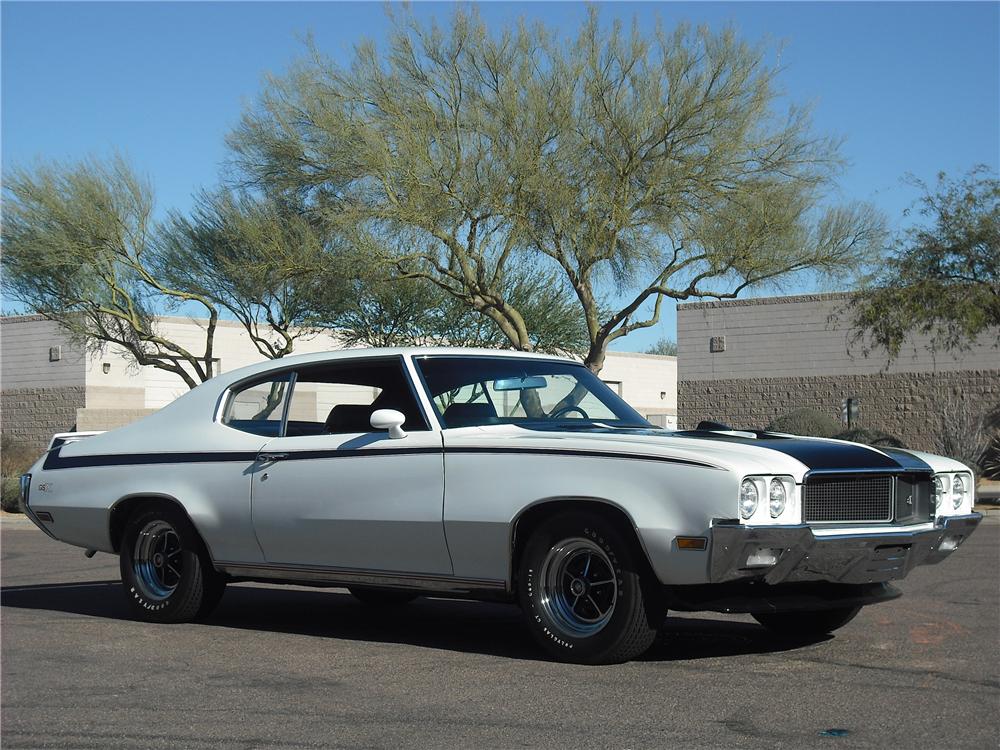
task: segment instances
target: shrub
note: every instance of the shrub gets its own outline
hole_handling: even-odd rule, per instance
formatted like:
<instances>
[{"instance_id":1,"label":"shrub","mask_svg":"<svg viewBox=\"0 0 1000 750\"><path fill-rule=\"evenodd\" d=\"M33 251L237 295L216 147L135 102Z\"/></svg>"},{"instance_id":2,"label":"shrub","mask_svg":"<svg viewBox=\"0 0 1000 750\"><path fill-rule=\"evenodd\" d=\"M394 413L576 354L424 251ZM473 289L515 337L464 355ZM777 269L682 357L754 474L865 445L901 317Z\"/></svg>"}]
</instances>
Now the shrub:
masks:
<instances>
[{"instance_id":1,"label":"shrub","mask_svg":"<svg viewBox=\"0 0 1000 750\"><path fill-rule=\"evenodd\" d=\"M852 429L833 436L837 439L865 444L875 447L881 447L904 448L905 446L899 439L886 433L875 430L865 429Z\"/></svg>"},{"instance_id":2,"label":"shrub","mask_svg":"<svg viewBox=\"0 0 1000 750\"><path fill-rule=\"evenodd\" d=\"M980 401L965 396L954 390L944 398L940 404L937 416L937 425L932 435L934 448L934 452L952 458L969 466L978 474L985 473L987 469L985 463L1000 411L1000 407L994 405L984 409Z\"/></svg>"},{"instance_id":3,"label":"shrub","mask_svg":"<svg viewBox=\"0 0 1000 750\"><path fill-rule=\"evenodd\" d=\"M19 500L20 488L19 476L26 471L38 457L39 451L14 440L4 435L0 440L0 507L7 512L21 512Z\"/></svg>"},{"instance_id":4,"label":"shrub","mask_svg":"<svg viewBox=\"0 0 1000 750\"><path fill-rule=\"evenodd\" d=\"M835 418L811 408L801 408L775 419L766 427L767 431L779 432L797 435L830 438L843 432L843 425Z\"/></svg>"},{"instance_id":5,"label":"shrub","mask_svg":"<svg viewBox=\"0 0 1000 750\"><path fill-rule=\"evenodd\" d=\"M980 462L982 470L982 474L985 478L993 480L1000 480L1000 435L993 435L993 436Z\"/></svg>"},{"instance_id":6,"label":"shrub","mask_svg":"<svg viewBox=\"0 0 1000 750\"><path fill-rule=\"evenodd\" d=\"M19 477L9 477L5 476L0 479L0 507L3 511L13 513L22 513L20 505L20 484Z\"/></svg>"}]
</instances>

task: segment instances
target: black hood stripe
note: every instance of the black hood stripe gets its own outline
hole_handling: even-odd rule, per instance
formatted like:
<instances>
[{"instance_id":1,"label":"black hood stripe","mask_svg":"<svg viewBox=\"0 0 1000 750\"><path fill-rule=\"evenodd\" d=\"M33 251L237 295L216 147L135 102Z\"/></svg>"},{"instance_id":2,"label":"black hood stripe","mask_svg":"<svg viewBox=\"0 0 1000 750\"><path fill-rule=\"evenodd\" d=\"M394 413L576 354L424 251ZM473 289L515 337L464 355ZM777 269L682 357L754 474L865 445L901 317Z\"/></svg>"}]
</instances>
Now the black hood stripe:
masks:
<instances>
[{"instance_id":1,"label":"black hood stripe","mask_svg":"<svg viewBox=\"0 0 1000 750\"><path fill-rule=\"evenodd\" d=\"M852 470L867 471L933 471L929 465L906 452L895 449L874 448L860 444L820 439L807 439L762 432L758 432L754 438L707 431L684 431L674 435L733 443L769 449L790 456L806 466L812 471L848 471Z\"/></svg>"}]
</instances>

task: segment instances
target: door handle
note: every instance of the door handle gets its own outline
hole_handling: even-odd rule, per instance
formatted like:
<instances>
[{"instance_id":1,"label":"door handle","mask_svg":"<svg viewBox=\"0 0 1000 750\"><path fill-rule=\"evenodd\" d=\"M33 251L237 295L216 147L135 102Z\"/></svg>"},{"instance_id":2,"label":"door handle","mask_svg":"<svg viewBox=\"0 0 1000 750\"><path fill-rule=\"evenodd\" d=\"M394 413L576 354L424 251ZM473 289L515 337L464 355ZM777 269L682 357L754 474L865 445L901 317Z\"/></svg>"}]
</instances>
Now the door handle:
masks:
<instances>
[{"instance_id":1,"label":"door handle","mask_svg":"<svg viewBox=\"0 0 1000 750\"><path fill-rule=\"evenodd\" d=\"M260 453L257 457L257 461L264 463L277 461L285 459L288 457L288 453Z\"/></svg>"}]
</instances>

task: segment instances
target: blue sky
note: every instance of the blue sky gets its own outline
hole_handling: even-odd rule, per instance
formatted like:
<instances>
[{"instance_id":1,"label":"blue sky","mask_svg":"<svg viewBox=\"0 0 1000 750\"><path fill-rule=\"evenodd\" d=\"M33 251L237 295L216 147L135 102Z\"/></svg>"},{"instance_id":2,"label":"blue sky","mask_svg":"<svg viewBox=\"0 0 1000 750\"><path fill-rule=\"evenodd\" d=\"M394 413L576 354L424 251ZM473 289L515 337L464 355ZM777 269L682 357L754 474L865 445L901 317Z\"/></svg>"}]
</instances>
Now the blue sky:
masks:
<instances>
[{"instance_id":1,"label":"blue sky","mask_svg":"<svg viewBox=\"0 0 1000 750\"><path fill-rule=\"evenodd\" d=\"M2 164L28 166L35 159L73 159L122 151L155 182L159 209L188 207L193 191L215 184L226 155L223 139L269 72L279 73L302 51L301 36L311 32L321 48L336 58L348 60L353 45L364 36L383 41L389 25L382 3L90 3L2 2ZM960 172L979 162L998 169L1000 136L1000 3L741 3L615 3L600 6L604 20L616 17L651 25L658 14L669 26L682 19L717 27L732 23L745 38L781 44L782 83L790 101L813 104L816 132L842 136L848 165L838 184L843 200L872 200L896 221L916 195L898 180L907 171L929 180L940 170ZM487 23L499 25L522 17L538 19L571 35L588 10L579 3L489 3L478 6ZM662 336L674 337L675 317L672 308L657 328L631 335L616 348L640 350ZM443 3L418 3L413 9L420 17L447 17L453 6Z\"/></svg>"}]
</instances>

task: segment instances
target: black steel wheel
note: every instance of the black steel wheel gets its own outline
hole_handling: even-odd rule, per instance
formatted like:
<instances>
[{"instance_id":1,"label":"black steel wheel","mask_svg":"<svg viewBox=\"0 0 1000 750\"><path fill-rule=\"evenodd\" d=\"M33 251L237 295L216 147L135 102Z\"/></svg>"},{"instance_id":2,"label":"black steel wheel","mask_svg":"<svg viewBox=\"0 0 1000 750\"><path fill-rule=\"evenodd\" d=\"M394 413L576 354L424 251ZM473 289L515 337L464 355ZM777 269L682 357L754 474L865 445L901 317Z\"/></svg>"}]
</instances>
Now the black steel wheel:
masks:
<instances>
[{"instance_id":1,"label":"black steel wheel","mask_svg":"<svg viewBox=\"0 0 1000 750\"><path fill-rule=\"evenodd\" d=\"M787 636L811 636L828 634L844 626L854 619L860 611L861 607L845 607L824 610L810 611L797 611L753 614L753 617L762 625L772 632Z\"/></svg>"},{"instance_id":2,"label":"black steel wheel","mask_svg":"<svg viewBox=\"0 0 1000 750\"><path fill-rule=\"evenodd\" d=\"M123 584L133 611L142 619L155 622L179 622L190 621L206 615L216 606L224 591L226 579L214 570L201 539L185 515L178 509L166 503L151 503L139 507L127 521L120 547L120 568Z\"/></svg>"},{"instance_id":3,"label":"black steel wheel","mask_svg":"<svg viewBox=\"0 0 1000 750\"><path fill-rule=\"evenodd\" d=\"M661 590L633 541L614 521L597 513L582 511L561 514L546 521L534 530L521 555L517 583L519 600L533 634L547 651L562 661L591 664L603 664L623 662L640 655L652 644L666 614Z\"/></svg>"}]
</instances>

